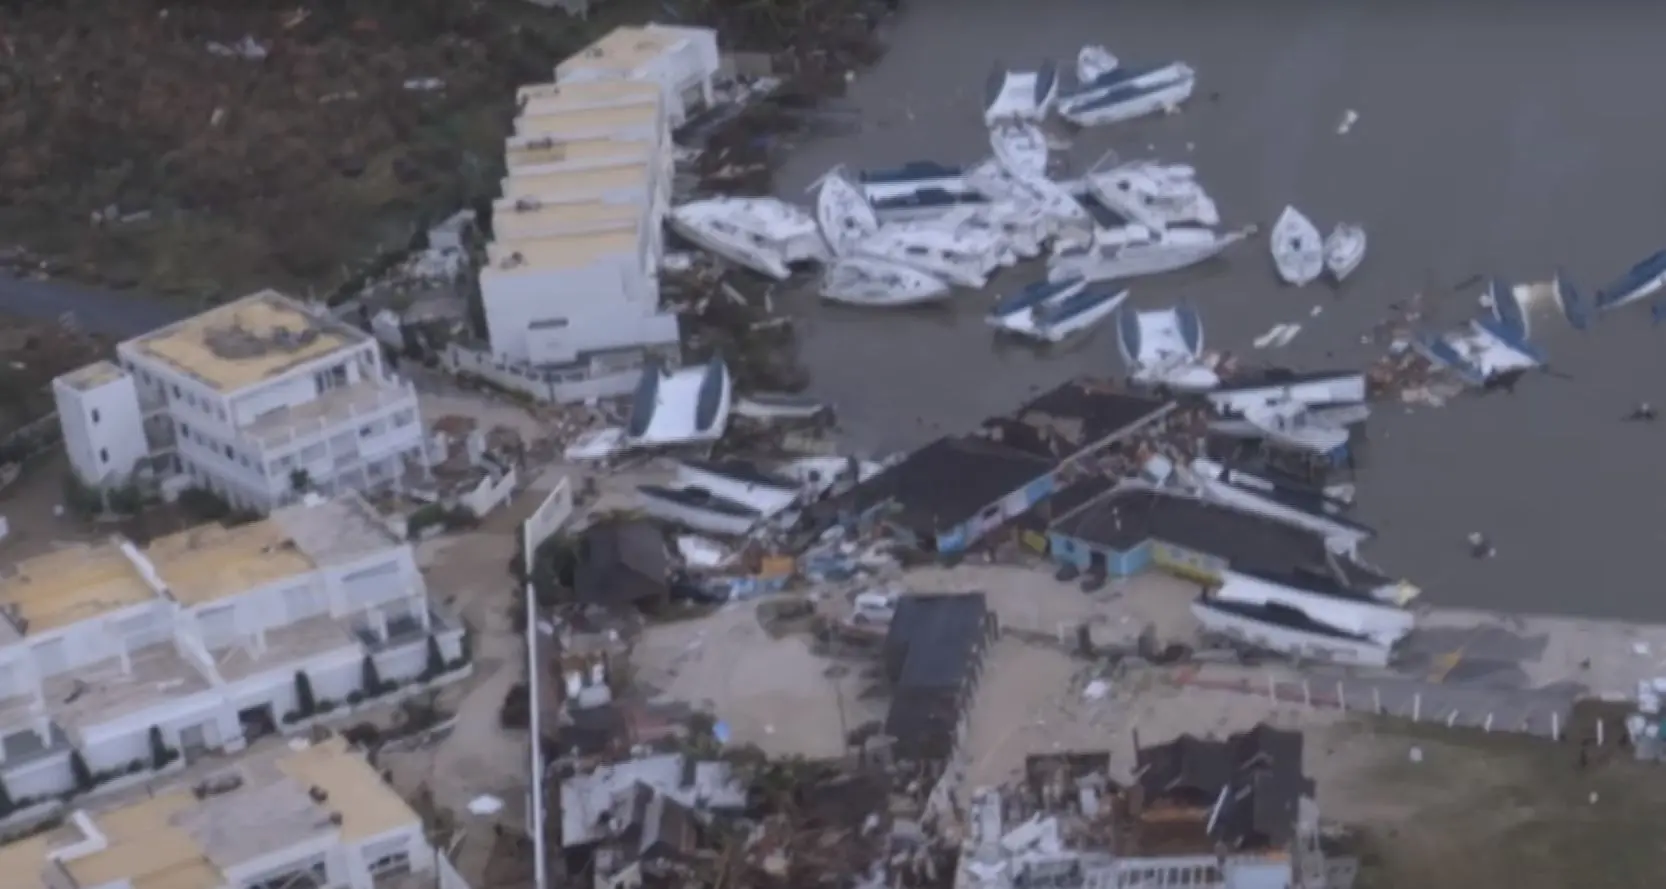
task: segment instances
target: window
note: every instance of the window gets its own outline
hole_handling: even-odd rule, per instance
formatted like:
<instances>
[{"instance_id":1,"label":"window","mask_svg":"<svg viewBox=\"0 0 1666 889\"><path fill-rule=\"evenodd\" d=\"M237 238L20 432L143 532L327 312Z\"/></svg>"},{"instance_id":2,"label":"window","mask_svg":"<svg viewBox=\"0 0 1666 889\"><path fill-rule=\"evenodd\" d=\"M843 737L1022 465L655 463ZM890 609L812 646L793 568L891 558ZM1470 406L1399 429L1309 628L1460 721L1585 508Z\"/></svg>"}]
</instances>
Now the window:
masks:
<instances>
[{"instance_id":1,"label":"window","mask_svg":"<svg viewBox=\"0 0 1666 889\"><path fill-rule=\"evenodd\" d=\"M100 413L98 409L94 408L91 412L91 423L96 424L100 422Z\"/></svg>"},{"instance_id":2,"label":"window","mask_svg":"<svg viewBox=\"0 0 1666 889\"><path fill-rule=\"evenodd\" d=\"M368 844L361 849L361 854L369 874L373 877L409 872L411 868L408 839L400 837Z\"/></svg>"},{"instance_id":3,"label":"window","mask_svg":"<svg viewBox=\"0 0 1666 889\"><path fill-rule=\"evenodd\" d=\"M233 447L228 444L224 446L225 455L229 459L235 459L235 453Z\"/></svg>"},{"instance_id":4,"label":"window","mask_svg":"<svg viewBox=\"0 0 1666 889\"><path fill-rule=\"evenodd\" d=\"M177 399L182 397L182 393L180 388L177 384L172 387L173 396Z\"/></svg>"},{"instance_id":5,"label":"window","mask_svg":"<svg viewBox=\"0 0 1666 889\"><path fill-rule=\"evenodd\" d=\"M100 448L100 458L102 462L107 464L110 460L108 450Z\"/></svg>"},{"instance_id":6,"label":"window","mask_svg":"<svg viewBox=\"0 0 1666 889\"><path fill-rule=\"evenodd\" d=\"M179 427L181 437L187 440L192 440L192 432L190 428L187 424L181 423L180 422Z\"/></svg>"},{"instance_id":7,"label":"window","mask_svg":"<svg viewBox=\"0 0 1666 889\"><path fill-rule=\"evenodd\" d=\"M568 318L548 318L530 322L528 326L532 330L561 329L566 328L569 324Z\"/></svg>"},{"instance_id":8,"label":"window","mask_svg":"<svg viewBox=\"0 0 1666 889\"><path fill-rule=\"evenodd\" d=\"M297 867L290 865L286 866L284 871L251 880L243 885L248 889L320 889L329 884L325 859L320 855L314 860Z\"/></svg>"}]
</instances>

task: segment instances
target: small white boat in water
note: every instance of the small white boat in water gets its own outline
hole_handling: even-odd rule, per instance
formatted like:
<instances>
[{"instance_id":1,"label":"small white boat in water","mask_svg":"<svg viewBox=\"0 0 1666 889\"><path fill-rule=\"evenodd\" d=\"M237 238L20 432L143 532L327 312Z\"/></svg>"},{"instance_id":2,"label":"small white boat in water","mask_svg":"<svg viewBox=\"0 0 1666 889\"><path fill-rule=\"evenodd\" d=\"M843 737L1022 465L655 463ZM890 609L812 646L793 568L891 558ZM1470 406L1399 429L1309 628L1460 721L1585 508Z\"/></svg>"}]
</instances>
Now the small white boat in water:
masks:
<instances>
[{"instance_id":1,"label":"small white boat in water","mask_svg":"<svg viewBox=\"0 0 1666 889\"><path fill-rule=\"evenodd\" d=\"M1046 176L1049 154L1047 138L1040 128L1031 123L1014 121L995 124L990 131L990 144L995 159L1007 170L1015 176Z\"/></svg>"},{"instance_id":2,"label":"small white boat in water","mask_svg":"<svg viewBox=\"0 0 1666 889\"><path fill-rule=\"evenodd\" d=\"M1325 270L1326 250L1317 227L1303 214L1292 206L1286 206L1271 230L1270 248L1279 276L1286 282L1295 286L1303 286L1317 279Z\"/></svg>"},{"instance_id":3,"label":"small white boat in water","mask_svg":"<svg viewBox=\"0 0 1666 889\"><path fill-rule=\"evenodd\" d=\"M1076 280L1058 283L1043 281L1032 284L1016 293L997 302L986 318L986 323L1000 330L1051 343L1057 343L1102 321L1113 313L1127 298L1128 290L1089 289L1085 281Z\"/></svg>"},{"instance_id":4,"label":"small white boat in water","mask_svg":"<svg viewBox=\"0 0 1666 889\"><path fill-rule=\"evenodd\" d=\"M1190 306L1180 305L1169 309L1136 311L1124 308L1116 312L1117 341L1120 353L1133 378L1138 382L1188 391L1206 391L1220 382L1218 375L1202 362L1203 332L1200 316Z\"/></svg>"},{"instance_id":5,"label":"small white boat in water","mask_svg":"<svg viewBox=\"0 0 1666 889\"><path fill-rule=\"evenodd\" d=\"M744 198L720 197L684 204L673 209L668 218L674 231L705 250L778 280L790 277L792 263L826 260L828 249L815 220L805 211L774 198Z\"/></svg>"},{"instance_id":6,"label":"small white boat in water","mask_svg":"<svg viewBox=\"0 0 1666 889\"><path fill-rule=\"evenodd\" d=\"M1104 45L1085 45L1078 53L1076 60L1076 76L1078 84L1086 86L1097 82L1118 70L1120 63L1116 56Z\"/></svg>"},{"instance_id":7,"label":"small white boat in water","mask_svg":"<svg viewBox=\"0 0 1666 889\"><path fill-rule=\"evenodd\" d=\"M817 189L816 206L816 218L832 256L844 256L849 254L856 243L873 234L880 226L876 213L856 184L847 177L842 168L835 167L821 178L813 188Z\"/></svg>"},{"instance_id":8,"label":"small white boat in water","mask_svg":"<svg viewBox=\"0 0 1666 889\"><path fill-rule=\"evenodd\" d=\"M821 296L831 301L870 307L901 307L943 300L951 295L951 287L947 282L919 269L889 261L865 256L849 256L840 258L831 264L823 276L821 287Z\"/></svg>"},{"instance_id":9,"label":"small white boat in water","mask_svg":"<svg viewBox=\"0 0 1666 889\"><path fill-rule=\"evenodd\" d=\"M1045 118L1050 111L1058 94L1058 80L1056 64L1049 60L1030 71L1020 71L998 66L986 81L985 100L985 120L990 124L1005 120L1037 120Z\"/></svg>"},{"instance_id":10,"label":"small white boat in water","mask_svg":"<svg viewBox=\"0 0 1666 889\"><path fill-rule=\"evenodd\" d=\"M1201 227L1171 227L1158 232L1141 225L1129 225L1114 229L1098 229L1091 246L1067 246L1055 253L1049 264L1049 279L1062 280L1078 277L1099 281L1167 273L1201 263L1218 255L1253 232L1253 227L1225 233Z\"/></svg>"},{"instance_id":11,"label":"small white boat in water","mask_svg":"<svg viewBox=\"0 0 1666 889\"><path fill-rule=\"evenodd\" d=\"M638 499L644 514L687 529L724 536L741 536L748 533L766 518L763 513L741 502L723 497L703 488L645 485L638 487Z\"/></svg>"},{"instance_id":12,"label":"small white boat in water","mask_svg":"<svg viewBox=\"0 0 1666 889\"><path fill-rule=\"evenodd\" d=\"M1058 111L1062 117L1082 127L1100 126L1158 113L1171 113L1192 96L1196 83L1196 72L1183 62L1145 68L1118 68L1083 85L1076 92L1058 101Z\"/></svg>"},{"instance_id":13,"label":"small white boat in water","mask_svg":"<svg viewBox=\"0 0 1666 889\"><path fill-rule=\"evenodd\" d=\"M1194 169L1188 165L1173 165L1147 161L1135 161L1100 172L1090 173L1085 179L1088 190L1102 205L1126 219L1154 229L1162 229L1172 225L1196 225L1211 227L1221 224L1218 209L1213 200L1196 180Z\"/></svg>"},{"instance_id":14,"label":"small white boat in water","mask_svg":"<svg viewBox=\"0 0 1666 889\"><path fill-rule=\"evenodd\" d=\"M732 414L754 420L806 420L818 418L830 412L827 403L809 396L787 393L755 392L738 398L733 405Z\"/></svg>"},{"instance_id":15,"label":"small white boat in water","mask_svg":"<svg viewBox=\"0 0 1666 889\"><path fill-rule=\"evenodd\" d=\"M629 447L649 447L711 442L721 438L726 427L732 404L732 378L722 357L715 357L705 365L668 372L656 362L651 362L644 368L633 396L623 444Z\"/></svg>"},{"instance_id":16,"label":"small white boat in water","mask_svg":"<svg viewBox=\"0 0 1666 889\"><path fill-rule=\"evenodd\" d=\"M1347 278L1361 265L1366 254L1367 237L1363 227L1344 223L1336 226L1324 242L1324 257L1325 267L1335 281L1339 283Z\"/></svg>"}]
</instances>

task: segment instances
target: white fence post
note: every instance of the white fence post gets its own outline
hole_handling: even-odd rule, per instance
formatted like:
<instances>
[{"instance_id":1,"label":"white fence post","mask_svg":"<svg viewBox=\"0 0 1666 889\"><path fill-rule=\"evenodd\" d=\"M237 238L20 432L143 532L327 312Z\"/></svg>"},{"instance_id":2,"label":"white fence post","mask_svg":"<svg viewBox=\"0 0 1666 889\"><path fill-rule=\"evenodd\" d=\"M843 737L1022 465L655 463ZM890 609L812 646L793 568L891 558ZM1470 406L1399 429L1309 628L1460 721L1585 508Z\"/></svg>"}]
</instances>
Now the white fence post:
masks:
<instances>
[{"instance_id":1,"label":"white fence post","mask_svg":"<svg viewBox=\"0 0 1666 889\"><path fill-rule=\"evenodd\" d=\"M1275 678L1270 672L1267 676L1269 701L1275 705L1278 703L1278 697Z\"/></svg>"},{"instance_id":2,"label":"white fence post","mask_svg":"<svg viewBox=\"0 0 1666 889\"><path fill-rule=\"evenodd\" d=\"M1340 711L1347 711L1344 686L1342 680L1337 680L1337 706Z\"/></svg>"},{"instance_id":3,"label":"white fence post","mask_svg":"<svg viewBox=\"0 0 1666 889\"><path fill-rule=\"evenodd\" d=\"M1551 715L1551 733L1553 741L1560 741L1560 735L1559 713L1553 711Z\"/></svg>"},{"instance_id":4,"label":"white fence post","mask_svg":"<svg viewBox=\"0 0 1666 889\"><path fill-rule=\"evenodd\" d=\"M1412 713L1412 720L1416 722L1420 721L1421 705L1421 692L1415 692L1414 697Z\"/></svg>"},{"instance_id":5,"label":"white fence post","mask_svg":"<svg viewBox=\"0 0 1666 889\"><path fill-rule=\"evenodd\" d=\"M1381 715L1383 711L1382 703L1380 697L1380 689L1374 686L1372 689L1373 709L1374 713Z\"/></svg>"},{"instance_id":6,"label":"white fence post","mask_svg":"<svg viewBox=\"0 0 1666 889\"><path fill-rule=\"evenodd\" d=\"M1485 719L1483 727L1485 731L1490 733L1493 721L1493 714L1489 712Z\"/></svg>"},{"instance_id":7,"label":"white fence post","mask_svg":"<svg viewBox=\"0 0 1666 889\"><path fill-rule=\"evenodd\" d=\"M1600 717L1596 722L1595 726L1596 742L1597 746L1603 746L1605 741L1604 722Z\"/></svg>"},{"instance_id":8,"label":"white fence post","mask_svg":"<svg viewBox=\"0 0 1666 889\"><path fill-rule=\"evenodd\" d=\"M1455 721L1460 712L1456 709L1454 709L1449 713L1446 724L1449 729L1455 725Z\"/></svg>"}]
</instances>

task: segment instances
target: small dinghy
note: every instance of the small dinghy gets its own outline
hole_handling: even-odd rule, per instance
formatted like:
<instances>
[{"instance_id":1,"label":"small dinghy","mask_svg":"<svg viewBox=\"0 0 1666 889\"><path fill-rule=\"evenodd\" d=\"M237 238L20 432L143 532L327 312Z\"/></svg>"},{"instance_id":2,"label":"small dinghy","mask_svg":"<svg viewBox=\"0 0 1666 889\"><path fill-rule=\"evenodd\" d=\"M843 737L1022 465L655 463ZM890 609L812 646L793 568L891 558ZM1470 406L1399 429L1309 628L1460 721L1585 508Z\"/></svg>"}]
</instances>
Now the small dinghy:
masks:
<instances>
[{"instance_id":1,"label":"small dinghy","mask_svg":"<svg viewBox=\"0 0 1666 889\"><path fill-rule=\"evenodd\" d=\"M1365 257L1367 245L1367 237L1363 228L1357 225L1343 223L1336 225L1323 243L1325 268L1336 282L1340 283L1350 276L1360 265Z\"/></svg>"},{"instance_id":2,"label":"small dinghy","mask_svg":"<svg viewBox=\"0 0 1666 889\"><path fill-rule=\"evenodd\" d=\"M1124 362L1137 382L1188 391L1205 391L1219 384L1219 376L1201 361L1203 346L1202 320L1190 306L1180 305L1169 309L1138 311L1122 309L1116 312L1117 342Z\"/></svg>"},{"instance_id":3,"label":"small dinghy","mask_svg":"<svg viewBox=\"0 0 1666 889\"><path fill-rule=\"evenodd\" d=\"M1086 281L1077 279L1065 282L1036 282L997 302L985 319L987 324L999 330L1052 343L1060 342L1073 334L1093 326L1111 315L1127 298L1128 290L1088 290Z\"/></svg>"},{"instance_id":4,"label":"small dinghy","mask_svg":"<svg viewBox=\"0 0 1666 889\"><path fill-rule=\"evenodd\" d=\"M829 413L830 409L826 402L805 395L786 393L755 392L737 399L732 409L733 415L756 420L806 420L815 419Z\"/></svg>"},{"instance_id":5,"label":"small dinghy","mask_svg":"<svg viewBox=\"0 0 1666 889\"><path fill-rule=\"evenodd\" d=\"M1666 251L1661 251L1648 257L1631 267L1625 274L1596 291L1593 297L1593 307L1600 311L1621 307L1645 298L1661 291L1666 285Z\"/></svg>"},{"instance_id":6,"label":"small dinghy","mask_svg":"<svg viewBox=\"0 0 1666 889\"><path fill-rule=\"evenodd\" d=\"M1246 409L1243 419L1256 428L1269 441L1288 447L1324 455L1332 454L1347 446L1350 434L1346 427L1328 424L1311 415L1308 406L1292 401L1279 401Z\"/></svg>"},{"instance_id":7,"label":"small dinghy","mask_svg":"<svg viewBox=\"0 0 1666 889\"><path fill-rule=\"evenodd\" d=\"M950 285L941 279L918 269L885 260L862 256L850 256L837 259L825 272L821 286L821 296L827 300L854 305L877 307L901 307L943 300L951 295Z\"/></svg>"},{"instance_id":8,"label":"small dinghy","mask_svg":"<svg viewBox=\"0 0 1666 889\"><path fill-rule=\"evenodd\" d=\"M1046 135L1036 125L1025 122L1006 122L997 124L990 131L990 143L995 158L1007 170L1015 176L1046 176L1049 151Z\"/></svg>"},{"instance_id":9,"label":"small dinghy","mask_svg":"<svg viewBox=\"0 0 1666 889\"><path fill-rule=\"evenodd\" d=\"M828 251L815 220L803 210L773 198L742 198L720 197L682 205L671 210L668 221L675 232L705 250L777 280L788 279L793 263L826 260Z\"/></svg>"},{"instance_id":10,"label":"small dinghy","mask_svg":"<svg viewBox=\"0 0 1666 889\"><path fill-rule=\"evenodd\" d=\"M860 190L844 173L842 169L836 167L821 178L813 188L817 188L816 219L833 256L849 255L856 243L869 236L879 229L877 215Z\"/></svg>"},{"instance_id":11,"label":"small dinghy","mask_svg":"<svg viewBox=\"0 0 1666 889\"><path fill-rule=\"evenodd\" d=\"M1170 113L1192 97L1196 83L1196 72L1184 62L1146 69L1120 69L1113 71L1058 102L1060 116L1082 127L1100 126L1126 121L1153 114Z\"/></svg>"},{"instance_id":12,"label":"small dinghy","mask_svg":"<svg viewBox=\"0 0 1666 889\"><path fill-rule=\"evenodd\" d=\"M1130 225L1114 229L1097 229L1091 247L1069 246L1054 254L1049 264L1049 279L1060 280L1081 277L1091 281L1100 281L1167 273L1207 261L1253 233L1253 227L1225 233L1198 227L1172 227L1159 232L1140 225Z\"/></svg>"},{"instance_id":13,"label":"small dinghy","mask_svg":"<svg viewBox=\"0 0 1666 889\"><path fill-rule=\"evenodd\" d=\"M1278 274L1287 283L1300 287L1317 279L1324 272L1326 252L1318 229L1306 216L1292 206L1286 206L1271 231L1270 247Z\"/></svg>"},{"instance_id":14,"label":"small dinghy","mask_svg":"<svg viewBox=\"0 0 1666 889\"><path fill-rule=\"evenodd\" d=\"M1085 45L1077 54L1075 71L1078 84L1084 87L1090 86L1111 75L1118 70L1120 64L1118 59L1107 47L1100 45Z\"/></svg>"},{"instance_id":15,"label":"small dinghy","mask_svg":"<svg viewBox=\"0 0 1666 889\"><path fill-rule=\"evenodd\" d=\"M988 124L1009 120L1041 120L1050 112L1058 93L1058 80L1056 64L1048 60L1032 71L1018 71L999 66L992 72L986 82L985 97L986 102L985 119Z\"/></svg>"}]
</instances>

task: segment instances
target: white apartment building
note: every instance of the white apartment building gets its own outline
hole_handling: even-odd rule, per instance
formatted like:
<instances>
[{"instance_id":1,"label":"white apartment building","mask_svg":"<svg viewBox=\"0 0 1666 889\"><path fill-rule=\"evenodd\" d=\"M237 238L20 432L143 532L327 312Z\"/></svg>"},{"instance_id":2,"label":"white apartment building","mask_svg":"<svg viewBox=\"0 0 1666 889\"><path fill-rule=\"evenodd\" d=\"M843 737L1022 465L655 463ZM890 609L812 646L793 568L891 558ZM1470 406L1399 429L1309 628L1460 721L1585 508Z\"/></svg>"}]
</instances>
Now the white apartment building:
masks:
<instances>
[{"instance_id":1,"label":"white apartment building","mask_svg":"<svg viewBox=\"0 0 1666 889\"><path fill-rule=\"evenodd\" d=\"M434 613L410 545L396 537L357 493L328 500L312 497L257 522L231 528L208 524L156 540L142 548L118 538L96 545L81 545L21 561L0 574L0 776L14 804L37 803L77 788L72 752L99 778L117 783L134 774L147 777L154 765L153 728L185 764L211 752L240 750L253 736L305 728L310 719L386 698L388 682L435 683L466 675L469 668L461 624ZM365 656L370 656L384 688L365 689ZM309 714L296 675L305 673L315 706ZM442 670L430 669L436 646Z\"/></svg>"},{"instance_id":2,"label":"white apartment building","mask_svg":"<svg viewBox=\"0 0 1666 889\"><path fill-rule=\"evenodd\" d=\"M560 63L555 72L557 82L633 81L651 83L659 88L665 102L667 119L672 127L680 126L697 110L713 103L713 84L720 67L716 31L706 28L650 24L642 27L622 26Z\"/></svg>"},{"instance_id":3,"label":"white apartment building","mask_svg":"<svg viewBox=\"0 0 1666 889\"><path fill-rule=\"evenodd\" d=\"M448 860L426 838L421 817L382 780L374 767L337 736L297 750L282 746L252 754L217 771L95 809L75 810L60 828L0 845L0 874L7 889L469 889Z\"/></svg>"},{"instance_id":4,"label":"white apartment building","mask_svg":"<svg viewBox=\"0 0 1666 889\"><path fill-rule=\"evenodd\" d=\"M407 469L427 470L423 428L414 387L385 369L380 344L360 330L268 289L118 345L118 368L105 361L55 379L54 390L67 449L77 476L90 485L124 480L137 468L182 475L238 507L266 511L297 499L306 489L328 493L394 484Z\"/></svg>"}]
</instances>

